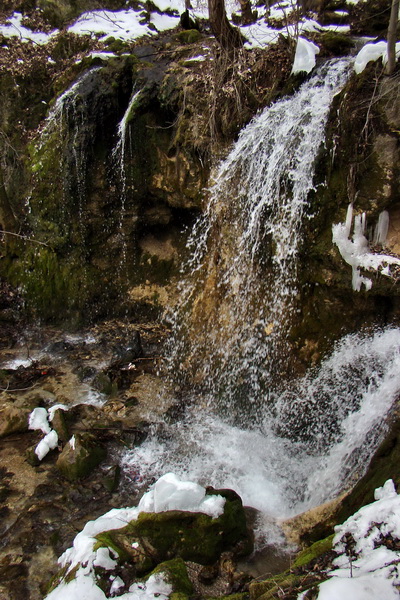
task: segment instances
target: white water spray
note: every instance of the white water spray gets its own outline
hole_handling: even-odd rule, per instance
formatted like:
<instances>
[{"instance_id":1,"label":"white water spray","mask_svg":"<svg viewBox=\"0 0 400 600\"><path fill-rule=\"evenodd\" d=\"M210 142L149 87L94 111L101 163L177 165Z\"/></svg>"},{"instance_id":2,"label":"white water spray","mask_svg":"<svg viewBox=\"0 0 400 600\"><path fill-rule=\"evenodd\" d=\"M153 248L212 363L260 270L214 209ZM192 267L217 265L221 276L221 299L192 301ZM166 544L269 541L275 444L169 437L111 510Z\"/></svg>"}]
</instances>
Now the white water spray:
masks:
<instances>
[{"instance_id":1,"label":"white water spray","mask_svg":"<svg viewBox=\"0 0 400 600\"><path fill-rule=\"evenodd\" d=\"M236 425L232 425L198 406L182 422L158 425L144 444L127 453L123 463L125 470L146 479L160 476L163 472L173 471L185 478L218 487L229 487L235 489L247 504L275 517L289 517L331 499L352 483L354 472L360 477L385 430L385 418L400 391L400 329L389 329L368 336L350 335L338 343L333 353L318 369L291 383L265 407L263 419L248 428L242 428L240 416L235 417Z\"/></svg>"}]
</instances>

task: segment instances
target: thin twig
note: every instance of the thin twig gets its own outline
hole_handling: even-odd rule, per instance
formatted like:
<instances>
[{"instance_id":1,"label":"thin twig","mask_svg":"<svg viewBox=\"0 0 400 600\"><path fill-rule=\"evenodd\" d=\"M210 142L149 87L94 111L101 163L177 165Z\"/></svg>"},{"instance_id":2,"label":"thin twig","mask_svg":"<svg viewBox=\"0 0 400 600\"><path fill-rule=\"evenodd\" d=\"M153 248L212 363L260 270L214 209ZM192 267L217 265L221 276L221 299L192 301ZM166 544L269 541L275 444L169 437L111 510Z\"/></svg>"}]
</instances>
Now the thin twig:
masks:
<instances>
[{"instance_id":1,"label":"thin twig","mask_svg":"<svg viewBox=\"0 0 400 600\"><path fill-rule=\"evenodd\" d=\"M30 242L42 245L48 247L49 247L49 245L43 242L29 238L26 236L12 232L4 230L1 230L0 233L2 234L6 234L21 238L28 242Z\"/></svg>"}]
</instances>

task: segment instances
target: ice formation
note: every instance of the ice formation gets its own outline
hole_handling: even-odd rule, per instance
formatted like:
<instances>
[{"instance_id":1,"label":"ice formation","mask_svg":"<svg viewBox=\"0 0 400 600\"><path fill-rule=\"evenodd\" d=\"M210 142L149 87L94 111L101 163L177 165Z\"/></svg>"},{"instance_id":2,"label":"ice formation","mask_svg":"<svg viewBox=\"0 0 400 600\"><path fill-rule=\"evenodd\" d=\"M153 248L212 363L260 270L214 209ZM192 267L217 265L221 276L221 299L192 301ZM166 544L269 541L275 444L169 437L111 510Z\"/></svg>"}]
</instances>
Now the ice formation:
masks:
<instances>
[{"instance_id":1,"label":"ice formation","mask_svg":"<svg viewBox=\"0 0 400 600\"><path fill-rule=\"evenodd\" d=\"M352 286L354 291L360 291L363 284L368 292L372 286L372 280L360 274L362 269L369 271L377 271L386 276L391 276L390 269L390 265L400 265L400 259L394 257L389 255L372 253L369 249L368 241L364 235L366 227L366 214L356 215L354 219L354 231L351 240L350 237L353 218L353 206L351 203L348 208L346 222L337 224L332 227L332 237L333 241L337 246L342 257L352 268ZM380 235L384 234L382 225Z\"/></svg>"}]
</instances>

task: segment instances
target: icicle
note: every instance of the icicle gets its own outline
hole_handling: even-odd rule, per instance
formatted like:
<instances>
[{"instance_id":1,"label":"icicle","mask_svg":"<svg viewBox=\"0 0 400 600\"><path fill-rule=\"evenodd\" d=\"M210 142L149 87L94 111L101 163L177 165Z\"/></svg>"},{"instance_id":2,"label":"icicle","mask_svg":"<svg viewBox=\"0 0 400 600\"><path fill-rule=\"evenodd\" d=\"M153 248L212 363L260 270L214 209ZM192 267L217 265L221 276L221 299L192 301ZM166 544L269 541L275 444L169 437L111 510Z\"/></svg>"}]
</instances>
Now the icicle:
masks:
<instances>
[{"instance_id":1,"label":"icicle","mask_svg":"<svg viewBox=\"0 0 400 600\"><path fill-rule=\"evenodd\" d=\"M376 245L384 246L386 242L387 235L389 226L389 212L385 210L380 213L377 224L375 228L374 236L373 240L373 244Z\"/></svg>"}]
</instances>

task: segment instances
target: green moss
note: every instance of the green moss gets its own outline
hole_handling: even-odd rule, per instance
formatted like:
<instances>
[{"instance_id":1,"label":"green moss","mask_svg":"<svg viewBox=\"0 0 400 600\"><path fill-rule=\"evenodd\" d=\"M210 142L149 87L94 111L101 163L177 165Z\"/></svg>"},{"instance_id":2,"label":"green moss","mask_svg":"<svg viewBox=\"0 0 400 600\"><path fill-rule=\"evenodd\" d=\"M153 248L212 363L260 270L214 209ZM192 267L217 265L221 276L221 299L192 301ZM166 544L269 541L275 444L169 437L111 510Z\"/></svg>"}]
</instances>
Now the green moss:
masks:
<instances>
[{"instance_id":1,"label":"green moss","mask_svg":"<svg viewBox=\"0 0 400 600\"><path fill-rule=\"evenodd\" d=\"M57 461L56 466L65 478L70 481L75 481L87 477L93 470L106 456L106 449L98 444L93 436L87 434L77 435L75 437L75 445L74 449L69 443L65 446Z\"/></svg>"},{"instance_id":2,"label":"green moss","mask_svg":"<svg viewBox=\"0 0 400 600\"><path fill-rule=\"evenodd\" d=\"M235 550L236 554L246 554L252 550L252 540L248 533L242 504L240 499L233 491L227 490L214 491L227 497L223 515L214 519L202 513L192 513L181 511L170 511L159 513L140 513L137 519L128 524L125 528L110 533L117 546L131 548L133 542L138 542L141 548L140 552L150 560L156 563L178 557L184 560L188 560L203 564L210 564L215 562L224 550ZM131 551L135 556L139 551Z\"/></svg>"},{"instance_id":3,"label":"green moss","mask_svg":"<svg viewBox=\"0 0 400 600\"><path fill-rule=\"evenodd\" d=\"M56 588L59 584L64 583L68 583L72 581L75 577L80 565L74 566L68 573L69 565L67 565L58 571L50 580L48 588L47 593L48 594Z\"/></svg>"},{"instance_id":4,"label":"green moss","mask_svg":"<svg viewBox=\"0 0 400 600\"><path fill-rule=\"evenodd\" d=\"M93 546L94 552L100 548L105 547L110 548L116 552L118 556L121 561L125 561L129 560L129 554L125 551L123 547L117 544L115 540L113 535L113 531L109 532L106 531L99 534L96 537L97 542Z\"/></svg>"},{"instance_id":5,"label":"green moss","mask_svg":"<svg viewBox=\"0 0 400 600\"><path fill-rule=\"evenodd\" d=\"M202 34L197 30L195 29L192 29L188 30L182 31L176 34L175 34L174 38L179 42L183 44L190 44L194 43L198 41L202 38Z\"/></svg>"},{"instance_id":6,"label":"green moss","mask_svg":"<svg viewBox=\"0 0 400 600\"><path fill-rule=\"evenodd\" d=\"M89 266L82 264L82 259L61 259L56 252L49 248L41 246L27 244L27 248L20 258L13 261L9 266L7 276L11 283L21 288L26 302L28 311L38 314L44 319L56 322L69 319L71 322L79 320L79 314L83 311L97 284L96 271Z\"/></svg>"},{"instance_id":7,"label":"green moss","mask_svg":"<svg viewBox=\"0 0 400 600\"><path fill-rule=\"evenodd\" d=\"M297 555L296 559L293 565L294 568L301 567L306 565L313 560L332 549L332 543L334 535L333 534L322 540L316 542L309 547L305 549Z\"/></svg>"},{"instance_id":8,"label":"green moss","mask_svg":"<svg viewBox=\"0 0 400 600\"><path fill-rule=\"evenodd\" d=\"M162 562L149 574L147 578L156 573L162 573L165 575L165 579L172 585L174 593L178 595L190 596L193 592L193 586L189 578L185 562L180 558L176 558L169 561ZM175 600L180 600L179 598L175 598Z\"/></svg>"},{"instance_id":9,"label":"green moss","mask_svg":"<svg viewBox=\"0 0 400 600\"><path fill-rule=\"evenodd\" d=\"M274 598L275 593L288 588L295 586L300 579L301 578L286 570L284 573L276 575L263 581L255 581L250 584L249 588L251 600L255 600L259 598L266 600L270 598Z\"/></svg>"},{"instance_id":10,"label":"green moss","mask_svg":"<svg viewBox=\"0 0 400 600\"><path fill-rule=\"evenodd\" d=\"M324 50L326 50L328 54L338 56L348 55L350 49L354 47L354 42L347 35L331 31L322 34L320 38L320 42Z\"/></svg>"}]
</instances>

